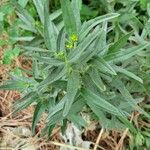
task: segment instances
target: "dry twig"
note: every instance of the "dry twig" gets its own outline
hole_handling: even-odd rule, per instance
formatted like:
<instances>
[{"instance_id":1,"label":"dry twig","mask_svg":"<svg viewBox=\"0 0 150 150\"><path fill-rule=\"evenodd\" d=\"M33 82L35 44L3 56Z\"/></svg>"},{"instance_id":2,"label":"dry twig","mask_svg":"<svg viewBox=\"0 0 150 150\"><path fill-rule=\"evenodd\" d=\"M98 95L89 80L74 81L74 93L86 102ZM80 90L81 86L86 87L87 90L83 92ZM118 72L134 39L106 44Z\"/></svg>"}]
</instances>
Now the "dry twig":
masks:
<instances>
[{"instance_id":1,"label":"dry twig","mask_svg":"<svg viewBox=\"0 0 150 150\"><path fill-rule=\"evenodd\" d=\"M100 132L96 141L96 143L94 147L94 150L97 150L98 146L99 143L102 135L104 131L103 127Z\"/></svg>"},{"instance_id":2,"label":"dry twig","mask_svg":"<svg viewBox=\"0 0 150 150\"><path fill-rule=\"evenodd\" d=\"M118 143L115 149L115 150L119 150L120 149L121 150L123 145L124 140L127 134L129 129L127 128L123 133L121 138ZM131 117L130 122L132 122L134 115L134 113L132 113Z\"/></svg>"}]
</instances>

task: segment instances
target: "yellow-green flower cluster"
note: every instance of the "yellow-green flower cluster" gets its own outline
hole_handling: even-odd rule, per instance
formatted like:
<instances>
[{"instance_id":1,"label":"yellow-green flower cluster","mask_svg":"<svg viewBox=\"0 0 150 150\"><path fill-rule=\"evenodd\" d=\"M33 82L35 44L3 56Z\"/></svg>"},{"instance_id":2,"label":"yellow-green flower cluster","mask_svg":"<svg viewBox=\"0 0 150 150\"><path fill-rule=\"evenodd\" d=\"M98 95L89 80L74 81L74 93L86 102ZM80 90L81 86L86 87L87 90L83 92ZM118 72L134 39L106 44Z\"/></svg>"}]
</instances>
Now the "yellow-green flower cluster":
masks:
<instances>
[{"instance_id":1,"label":"yellow-green flower cluster","mask_svg":"<svg viewBox=\"0 0 150 150\"><path fill-rule=\"evenodd\" d=\"M70 38L69 39L69 40L66 45L67 48L70 49L74 48L75 41L76 43L78 40L78 36L76 34L72 34Z\"/></svg>"},{"instance_id":2,"label":"yellow-green flower cluster","mask_svg":"<svg viewBox=\"0 0 150 150\"><path fill-rule=\"evenodd\" d=\"M58 59L63 60L65 59L65 54L62 52L58 52L60 53L55 53L55 57Z\"/></svg>"},{"instance_id":3,"label":"yellow-green flower cluster","mask_svg":"<svg viewBox=\"0 0 150 150\"><path fill-rule=\"evenodd\" d=\"M70 38L72 42L77 42L78 38L76 34L73 34Z\"/></svg>"},{"instance_id":4,"label":"yellow-green flower cluster","mask_svg":"<svg viewBox=\"0 0 150 150\"><path fill-rule=\"evenodd\" d=\"M66 44L66 47L69 49L71 49L75 46L71 43L67 43L69 44Z\"/></svg>"}]
</instances>

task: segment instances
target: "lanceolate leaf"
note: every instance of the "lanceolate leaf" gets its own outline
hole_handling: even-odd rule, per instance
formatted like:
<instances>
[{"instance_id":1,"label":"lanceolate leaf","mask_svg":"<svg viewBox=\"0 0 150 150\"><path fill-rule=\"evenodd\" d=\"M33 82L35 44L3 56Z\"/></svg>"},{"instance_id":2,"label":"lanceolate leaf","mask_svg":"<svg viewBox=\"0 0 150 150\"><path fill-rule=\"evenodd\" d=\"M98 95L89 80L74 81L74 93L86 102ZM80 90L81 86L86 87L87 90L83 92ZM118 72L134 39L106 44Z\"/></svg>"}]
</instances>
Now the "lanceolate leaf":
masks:
<instances>
[{"instance_id":1,"label":"lanceolate leaf","mask_svg":"<svg viewBox=\"0 0 150 150\"><path fill-rule=\"evenodd\" d=\"M55 51L57 50L57 46L56 48L57 44L56 43L57 39L57 35L56 31L55 27L56 28L54 24L51 20L49 16L49 0L46 0L46 2L44 8L44 36L46 45L49 50L54 52Z\"/></svg>"},{"instance_id":2,"label":"lanceolate leaf","mask_svg":"<svg viewBox=\"0 0 150 150\"><path fill-rule=\"evenodd\" d=\"M62 111L62 110L64 106L64 104L67 98L66 95L65 95L58 104L55 105L55 107L53 107L49 110L47 120L50 120L51 117L57 113L57 112Z\"/></svg>"},{"instance_id":3,"label":"lanceolate leaf","mask_svg":"<svg viewBox=\"0 0 150 150\"><path fill-rule=\"evenodd\" d=\"M98 71L99 70L97 70L93 68L91 68L90 72L89 70L89 74L91 78L91 79L95 84L101 91L105 91L106 89L106 87L103 82Z\"/></svg>"},{"instance_id":4,"label":"lanceolate leaf","mask_svg":"<svg viewBox=\"0 0 150 150\"><path fill-rule=\"evenodd\" d=\"M14 7L15 5L16 10L17 8L18 14L18 15L23 22L30 28L32 28L30 29L34 32L36 32L35 25L35 21L33 17L20 5L18 4L16 0L11 0L11 3Z\"/></svg>"},{"instance_id":5,"label":"lanceolate leaf","mask_svg":"<svg viewBox=\"0 0 150 150\"><path fill-rule=\"evenodd\" d=\"M97 116L99 119L100 124L105 128L108 129L106 128L110 129L108 128L114 128L114 124L112 124L113 122L105 116L105 113L103 113L103 109L102 111L99 106L94 104L92 101L88 101L87 103L92 110ZM129 128L131 132L136 133L136 129L134 127L128 120L128 119L123 116L117 116L118 119L119 117L119 121L120 119L122 123L123 122L126 126L127 127Z\"/></svg>"},{"instance_id":6,"label":"lanceolate leaf","mask_svg":"<svg viewBox=\"0 0 150 150\"><path fill-rule=\"evenodd\" d=\"M82 77L83 84L86 89L92 91L93 93L97 92L97 88L99 90L97 87L91 79L91 78L88 73L86 74Z\"/></svg>"},{"instance_id":7,"label":"lanceolate leaf","mask_svg":"<svg viewBox=\"0 0 150 150\"><path fill-rule=\"evenodd\" d=\"M18 105L14 105L14 109L15 109L14 113L16 113L24 109L29 106L38 99L36 97L32 97L34 98L28 99L28 101L23 102L25 103L21 103Z\"/></svg>"},{"instance_id":8,"label":"lanceolate leaf","mask_svg":"<svg viewBox=\"0 0 150 150\"><path fill-rule=\"evenodd\" d=\"M54 58L47 57L33 56L35 58L39 60L39 62L41 62L45 64L49 64L53 66L57 66L64 65L64 62L56 59Z\"/></svg>"},{"instance_id":9,"label":"lanceolate leaf","mask_svg":"<svg viewBox=\"0 0 150 150\"><path fill-rule=\"evenodd\" d=\"M24 82L26 84L36 84L37 82L32 78L30 78L22 76L11 74L10 73L10 77L17 82L17 81L20 82Z\"/></svg>"},{"instance_id":10,"label":"lanceolate leaf","mask_svg":"<svg viewBox=\"0 0 150 150\"><path fill-rule=\"evenodd\" d=\"M116 62L123 61L130 58L135 55L140 51L146 48L150 45L148 42L147 44L145 43L143 44L141 44L137 46L132 47L127 49L123 49L117 52L111 53L106 56L105 55L105 60L113 62Z\"/></svg>"},{"instance_id":11,"label":"lanceolate leaf","mask_svg":"<svg viewBox=\"0 0 150 150\"><path fill-rule=\"evenodd\" d=\"M32 123L32 132L34 136L35 132L35 129L36 125L40 119L42 114L45 110L46 107L43 103L39 102L36 107L34 113Z\"/></svg>"},{"instance_id":12,"label":"lanceolate leaf","mask_svg":"<svg viewBox=\"0 0 150 150\"><path fill-rule=\"evenodd\" d=\"M87 102L87 103L90 102L94 102L92 103L96 105L101 108L102 108L108 112L117 116L123 116L123 114L119 111L121 110L116 109L118 108L114 106L108 102L104 99L90 91L85 89L84 91L83 89L82 95Z\"/></svg>"},{"instance_id":13,"label":"lanceolate leaf","mask_svg":"<svg viewBox=\"0 0 150 150\"><path fill-rule=\"evenodd\" d=\"M18 0L18 3L24 8L27 4L29 0Z\"/></svg>"},{"instance_id":14,"label":"lanceolate leaf","mask_svg":"<svg viewBox=\"0 0 150 150\"><path fill-rule=\"evenodd\" d=\"M68 115L68 116L72 114L78 113L82 111L82 109L86 104L85 100L80 96L81 97L76 98L76 100L73 104Z\"/></svg>"},{"instance_id":15,"label":"lanceolate leaf","mask_svg":"<svg viewBox=\"0 0 150 150\"><path fill-rule=\"evenodd\" d=\"M136 134L137 132L135 128L132 124L132 123L129 122L129 120L123 117L118 116L119 120L122 120L120 121L124 123L124 126L125 124L127 128L129 128L132 133Z\"/></svg>"},{"instance_id":16,"label":"lanceolate leaf","mask_svg":"<svg viewBox=\"0 0 150 150\"><path fill-rule=\"evenodd\" d=\"M87 124L87 122L83 119L84 118L77 114L73 114L75 115L71 115L69 116L69 120L70 120L76 125L80 128L81 127L85 127Z\"/></svg>"},{"instance_id":17,"label":"lanceolate leaf","mask_svg":"<svg viewBox=\"0 0 150 150\"><path fill-rule=\"evenodd\" d=\"M100 32L99 33L98 28L97 28L92 32L94 33L89 34L84 40L84 41L75 48L73 52L72 50L69 54L69 58L71 63L72 63L78 60L83 52L85 51L83 50L87 50L86 49L96 38L99 34Z\"/></svg>"},{"instance_id":18,"label":"lanceolate leaf","mask_svg":"<svg viewBox=\"0 0 150 150\"><path fill-rule=\"evenodd\" d=\"M95 39L95 43L93 42L86 50L81 56L79 60L79 63L85 63L92 59L93 56L98 55L98 53L102 52L106 46L106 32L105 30L100 28L100 30L99 28L100 32L96 40Z\"/></svg>"},{"instance_id":19,"label":"lanceolate leaf","mask_svg":"<svg viewBox=\"0 0 150 150\"><path fill-rule=\"evenodd\" d=\"M62 28L58 35L57 40L57 51L59 52L60 51L64 51L65 49L65 42L66 44L65 38L66 34L65 36L64 28Z\"/></svg>"},{"instance_id":20,"label":"lanceolate leaf","mask_svg":"<svg viewBox=\"0 0 150 150\"><path fill-rule=\"evenodd\" d=\"M9 83L5 85L1 85L0 88L2 90L22 90L28 87L28 85L26 83L22 82L12 82L14 83Z\"/></svg>"},{"instance_id":21,"label":"lanceolate leaf","mask_svg":"<svg viewBox=\"0 0 150 150\"><path fill-rule=\"evenodd\" d=\"M20 104L26 102L24 101L29 101L27 100L34 97L38 94L37 93L33 91L31 92L30 92L25 95L20 99L14 103L14 107L15 106L19 107Z\"/></svg>"},{"instance_id":22,"label":"lanceolate leaf","mask_svg":"<svg viewBox=\"0 0 150 150\"><path fill-rule=\"evenodd\" d=\"M73 103L78 90L80 85L80 77L79 72L72 71L70 75L69 75L67 87L67 97L64 108L63 115L64 116L66 116L68 114Z\"/></svg>"},{"instance_id":23,"label":"lanceolate leaf","mask_svg":"<svg viewBox=\"0 0 150 150\"><path fill-rule=\"evenodd\" d=\"M60 123L64 118L62 116L62 111L60 111L55 114L50 118L49 119L47 123L47 124L52 125L57 124L55 123Z\"/></svg>"},{"instance_id":24,"label":"lanceolate leaf","mask_svg":"<svg viewBox=\"0 0 150 150\"><path fill-rule=\"evenodd\" d=\"M109 64L110 63L106 63L108 62L103 59L104 58L99 57L95 57L95 60L94 58L92 62L93 66L94 66L100 70L101 71L105 73L108 73L112 75L117 75L115 71Z\"/></svg>"},{"instance_id":25,"label":"lanceolate leaf","mask_svg":"<svg viewBox=\"0 0 150 150\"><path fill-rule=\"evenodd\" d=\"M126 88L124 84L117 78L115 79L114 79L112 84L119 90L123 97L129 104L131 107L140 112L149 118L150 118L150 115L139 107L136 102L134 98L133 100L133 98L129 92Z\"/></svg>"},{"instance_id":26,"label":"lanceolate leaf","mask_svg":"<svg viewBox=\"0 0 150 150\"><path fill-rule=\"evenodd\" d=\"M103 128L108 128L108 124L110 120L107 119L104 112L103 113L103 109L102 111L101 108L97 105L95 104L91 101L87 101L87 104L98 118L100 123L101 124Z\"/></svg>"},{"instance_id":27,"label":"lanceolate leaf","mask_svg":"<svg viewBox=\"0 0 150 150\"><path fill-rule=\"evenodd\" d=\"M80 11L80 9L81 5L80 7L81 3L80 5L81 0L72 0L72 7L75 18L77 29L78 33L80 31L81 25Z\"/></svg>"},{"instance_id":28,"label":"lanceolate leaf","mask_svg":"<svg viewBox=\"0 0 150 150\"><path fill-rule=\"evenodd\" d=\"M74 15L74 14L71 4L70 0L60 0L61 4L61 6L63 17L64 22L65 26L65 28L69 36L71 36L73 34L77 34L77 27L75 19L76 21L76 19Z\"/></svg>"},{"instance_id":29,"label":"lanceolate leaf","mask_svg":"<svg viewBox=\"0 0 150 150\"><path fill-rule=\"evenodd\" d=\"M61 15L62 15L62 10L61 9L54 11L51 15L50 13L50 18L51 20L55 20L57 18Z\"/></svg>"},{"instance_id":30,"label":"lanceolate leaf","mask_svg":"<svg viewBox=\"0 0 150 150\"><path fill-rule=\"evenodd\" d=\"M82 30L81 29L79 36L80 34L79 39L81 42L86 36L94 27L103 22L106 21L110 20L119 16L119 14L115 13L111 13L109 14L105 14L107 15L100 16L88 21L87 23L86 21L86 24Z\"/></svg>"},{"instance_id":31,"label":"lanceolate leaf","mask_svg":"<svg viewBox=\"0 0 150 150\"><path fill-rule=\"evenodd\" d=\"M61 68L63 67L58 68L54 69L52 73L44 80L39 84L38 89L40 89L44 86L49 85L55 81L56 81L63 77L66 73L66 67Z\"/></svg>"},{"instance_id":32,"label":"lanceolate leaf","mask_svg":"<svg viewBox=\"0 0 150 150\"><path fill-rule=\"evenodd\" d=\"M41 21L44 26L44 5L43 4L46 0L33 0L33 2L36 8ZM43 1L44 1L44 2L43 2Z\"/></svg>"},{"instance_id":33,"label":"lanceolate leaf","mask_svg":"<svg viewBox=\"0 0 150 150\"><path fill-rule=\"evenodd\" d=\"M33 40L35 37L31 36L26 36L24 37L9 37L13 40L18 41L28 41L28 42Z\"/></svg>"},{"instance_id":34,"label":"lanceolate leaf","mask_svg":"<svg viewBox=\"0 0 150 150\"><path fill-rule=\"evenodd\" d=\"M143 80L139 77L137 76L133 73L127 70L122 68L123 67L115 66L113 67L116 72L119 72L126 75L127 76L134 79L135 80L136 80L141 83L143 83Z\"/></svg>"},{"instance_id":35,"label":"lanceolate leaf","mask_svg":"<svg viewBox=\"0 0 150 150\"><path fill-rule=\"evenodd\" d=\"M127 41L129 38L133 33L134 32L131 32L127 34L122 37L109 48L109 52L107 53L113 53L118 51L122 48L124 47L122 46L126 46L124 45L128 42Z\"/></svg>"},{"instance_id":36,"label":"lanceolate leaf","mask_svg":"<svg viewBox=\"0 0 150 150\"><path fill-rule=\"evenodd\" d=\"M108 24L107 26L108 23L109 22L105 21L102 26L100 34L97 40L97 42L96 49L97 49L99 54L104 53L106 53L106 49L108 46L106 42L107 42L107 28Z\"/></svg>"}]
</instances>

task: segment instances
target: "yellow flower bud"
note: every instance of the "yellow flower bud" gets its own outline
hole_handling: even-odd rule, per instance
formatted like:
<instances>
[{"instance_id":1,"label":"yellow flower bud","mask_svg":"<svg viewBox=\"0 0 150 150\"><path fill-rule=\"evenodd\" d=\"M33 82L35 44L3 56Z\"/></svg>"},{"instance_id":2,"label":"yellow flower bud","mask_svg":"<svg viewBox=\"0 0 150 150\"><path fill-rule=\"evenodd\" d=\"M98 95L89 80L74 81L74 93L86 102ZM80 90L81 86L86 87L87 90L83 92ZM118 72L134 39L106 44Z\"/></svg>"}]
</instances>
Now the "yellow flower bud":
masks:
<instances>
[{"instance_id":1,"label":"yellow flower bud","mask_svg":"<svg viewBox=\"0 0 150 150\"><path fill-rule=\"evenodd\" d=\"M71 40L72 42L76 42L78 39L77 35L74 34L71 36Z\"/></svg>"},{"instance_id":2,"label":"yellow flower bud","mask_svg":"<svg viewBox=\"0 0 150 150\"><path fill-rule=\"evenodd\" d=\"M72 49L73 48L73 44L71 43L67 44L66 43L66 47L69 49Z\"/></svg>"}]
</instances>

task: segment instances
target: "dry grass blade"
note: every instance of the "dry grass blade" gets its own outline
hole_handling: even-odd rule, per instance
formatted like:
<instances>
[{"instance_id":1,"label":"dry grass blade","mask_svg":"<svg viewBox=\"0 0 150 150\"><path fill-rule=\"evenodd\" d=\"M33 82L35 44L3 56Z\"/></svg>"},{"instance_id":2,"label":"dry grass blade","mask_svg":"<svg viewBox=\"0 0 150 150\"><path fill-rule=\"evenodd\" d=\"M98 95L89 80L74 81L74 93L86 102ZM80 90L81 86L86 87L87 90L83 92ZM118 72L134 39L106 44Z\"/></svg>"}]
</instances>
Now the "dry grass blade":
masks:
<instances>
[{"instance_id":1,"label":"dry grass blade","mask_svg":"<svg viewBox=\"0 0 150 150\"><path fill-rule=\"evenodd\" d=\"M121 138L118 143L115 149L116 150L122 150L123 143L125 138L127 135L129 129L127 128L123 133ZM134 113L132 113L130 121L131 123L134 117Z\"/></svg>"},{"instance_id":2,"label":"dry grass blade","mask_svg":"<svg viewBox=\"0 0 150 150\"><path fill-rule=\"evenodd\" d=\"M100 132L96 141L96 143L94 147L94 150L97 150L98 146L99 143L102 135L104 131L103 127Z\"/></svg>"},{"instance_id":3,"label":"dry grass blade","mask_svg":"<svg viewBox=\"0 0 150 150\"><path fill-rule=\"evenodd\" d=\"M63 143L53 142L52 140L50 143L57 146L60 146L60 147L70 148L70 149L76 149L76 150L88 150L88 149L80 148L81 147L71 146L72 145L62 144ZM89 149L90 150L90 149Z\"/></svg>"}]
</instances>

